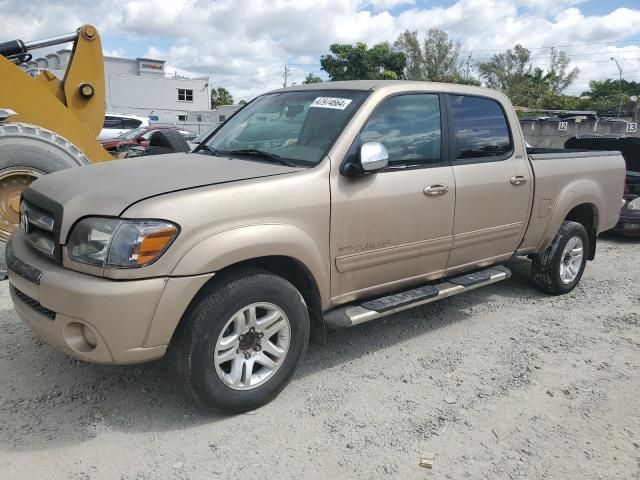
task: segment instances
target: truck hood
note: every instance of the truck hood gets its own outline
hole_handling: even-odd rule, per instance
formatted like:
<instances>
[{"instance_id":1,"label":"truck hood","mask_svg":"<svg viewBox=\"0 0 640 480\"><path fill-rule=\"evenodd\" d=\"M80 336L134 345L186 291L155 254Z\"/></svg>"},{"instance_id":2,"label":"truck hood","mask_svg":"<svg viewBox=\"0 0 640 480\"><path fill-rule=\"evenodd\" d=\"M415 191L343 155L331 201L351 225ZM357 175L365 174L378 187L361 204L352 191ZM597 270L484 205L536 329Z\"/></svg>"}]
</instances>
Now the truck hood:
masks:
<instances>
[{"instance_id":1,"label":"truck hood","mask_svg":"<svg viewBox=\"0 0 640 480\"><path fill-rule=\"evenodd\" d=\"M131 205L146 198L187 189L271 176L293 173L302 169L265 162L234 158L219 157L202 154L178 153L164 155L130 158L66 170L47 175L32 183L25 193L25 197L37 199L38 206L46 210L63 210L63 219L60 231L60 238L64 239L71 225L80 217L91 215L119 216ZM49 207L45 204L48 200L53 204Z\"/></svg>"}]
</instances>

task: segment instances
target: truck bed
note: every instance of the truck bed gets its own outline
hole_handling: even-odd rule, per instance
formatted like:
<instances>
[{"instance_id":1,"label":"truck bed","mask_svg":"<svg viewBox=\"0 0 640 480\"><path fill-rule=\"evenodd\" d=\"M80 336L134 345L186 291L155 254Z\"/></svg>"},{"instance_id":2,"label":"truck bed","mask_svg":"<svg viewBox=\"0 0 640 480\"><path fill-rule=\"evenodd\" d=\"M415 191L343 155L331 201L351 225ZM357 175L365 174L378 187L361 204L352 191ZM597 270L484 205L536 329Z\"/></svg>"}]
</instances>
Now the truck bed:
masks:
<instances>
[{"instance_id":1,"label":"truck bed","mask_svg":"<svg viewBox=\"0 0 640 480\"><path fill-rule=\"evenodd\" d=\"M518 253L528 253L539 251L549 245L559 226L554 223L563 220L569 212L563 210L565 204L578 205L582 203L581 198L598 199L597 206L592 200L583 202L594 210L597 218L596 233L615 227L618 217L623 193L625 164L622 155L616 151L571 150L560 149L526 148L535 182L530 221Z\"/></svg>"}]
</instances>

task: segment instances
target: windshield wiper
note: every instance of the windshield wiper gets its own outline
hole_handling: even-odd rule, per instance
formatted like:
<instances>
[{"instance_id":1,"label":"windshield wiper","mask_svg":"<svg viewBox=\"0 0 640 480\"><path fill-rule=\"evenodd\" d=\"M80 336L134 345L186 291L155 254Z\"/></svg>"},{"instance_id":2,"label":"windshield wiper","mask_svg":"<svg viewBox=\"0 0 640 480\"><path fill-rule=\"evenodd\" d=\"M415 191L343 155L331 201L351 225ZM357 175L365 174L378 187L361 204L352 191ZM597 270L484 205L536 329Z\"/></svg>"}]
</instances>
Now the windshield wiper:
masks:
<instances>
[{"instance_id":1,"label":"windshield wiper","mask_svg":"<svg viewBox=\"0 0 640 480\"><path fill-rule=\"evenodd\" d=\"M197 148L197 150L193 153L201 153L205 152L207 154L217 156L222 156L222 155L221 151L212 148L207 145L200 144Z\"/></svg>"},{"instance_id":2,"label":"windshield wiper","mask_svg":"<svg viewBox=\"0 0 640 480\"><path fill-rule=\"evenodd\" d=\"M236 149L238 150L225 151L220 153L235 155L239 155L258 156L281 164L287 166L293 167L297 167L296 164L276 154L261 150L257 149Z\"/></svg>"}]
</instances>

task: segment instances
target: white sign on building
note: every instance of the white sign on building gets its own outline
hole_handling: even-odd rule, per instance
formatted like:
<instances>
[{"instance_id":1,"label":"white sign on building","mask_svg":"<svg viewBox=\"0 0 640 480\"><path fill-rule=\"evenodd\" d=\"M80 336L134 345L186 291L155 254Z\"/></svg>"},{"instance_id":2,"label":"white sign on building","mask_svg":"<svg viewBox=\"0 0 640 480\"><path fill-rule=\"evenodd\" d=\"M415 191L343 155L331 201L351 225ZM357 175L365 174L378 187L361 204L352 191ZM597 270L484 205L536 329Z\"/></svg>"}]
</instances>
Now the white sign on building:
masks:
<instances>
[{"instance_id":1,"label":"white sign on building","mask_svg":"<svg viewBox=\"0 0 640 480\"><path fill-rule=\"evenodd\" d=\"M164 61L160 61L147 59L138 59L139 71L141 73L145 73L164 74Z\"/></svg>"}]
</instances>

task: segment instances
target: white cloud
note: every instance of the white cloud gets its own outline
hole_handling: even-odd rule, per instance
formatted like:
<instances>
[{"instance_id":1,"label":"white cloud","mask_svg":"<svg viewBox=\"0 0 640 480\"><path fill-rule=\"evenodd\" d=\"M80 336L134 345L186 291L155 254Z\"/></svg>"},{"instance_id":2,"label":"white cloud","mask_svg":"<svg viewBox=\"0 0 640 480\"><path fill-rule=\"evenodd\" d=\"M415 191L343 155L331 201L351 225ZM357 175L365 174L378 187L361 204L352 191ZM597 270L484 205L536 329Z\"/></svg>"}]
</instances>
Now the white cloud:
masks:
<instances>
[{"instance_id":1,"label":"white cloud","mask_svg":"<svg viewBox=\"0 0 640 480\"><path fill-rule=\"evenodd\" d=\"M103 55L106 56L114 57L119 58L123 58L125 57L124 50L120 48L114 48L116 49L107 50L103 49Z\"/></svg>"},{"instance_id":2,"label":"white cloud","mask_svg":"<svg viewBox=\"0 0 640 480\"><path fill-rule=\"evenodd\" d=\"M432 27L442 28L461 43L465 55L471 50L475 60L487 59L497 49L509 48L518 43L529 47L609 42L639 36L640 8L619 8L601 16L585 16L580 9L581 0L460 0L448 6L431 7L419 6L412 0L96 0L89 4L78 0L10 0L0 1L4 39L19 38L27 40L70 31L85 22L94 22L107 40L104 46L110 53L129 55L127 40L135 40L138 54L164 59L178 72L212 76L212 85L228 87L237 99L247 99L261 92L281 86L284 63L291 64L290 81L300 83L309 71L318 72L320 55L327 53L330 43L340 43L392 41L405 29L424 31ZM590 77L601 78L617 73L614 63L606 60L611 54L620 55L624 74L640 79L639 51L627 48L601 45L566 48L572 56L591 51L595 54L575 57L582 72L571 92L581 92ZM401 6L405 10L393 16L387 9ZM543 56L549 51L533 49L532 56ZM146 52L139 50L141 44L148 44Z\"/></svg>"},{"instance_id":3,"label":"white cloud","mask_svg":"<svg viewBox=\"0 0 640 480\"><path fill-rule=\"evenodd\" d=\"M385 10L394 8L399 6L408 5L414 5L416 0L367 0L366 4L375 10Z\"/></svg>"}]
</instances>

